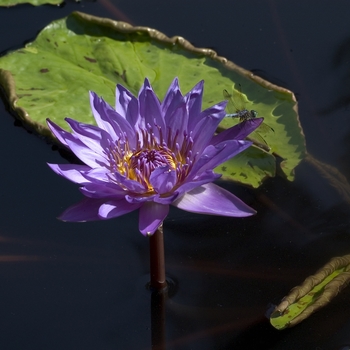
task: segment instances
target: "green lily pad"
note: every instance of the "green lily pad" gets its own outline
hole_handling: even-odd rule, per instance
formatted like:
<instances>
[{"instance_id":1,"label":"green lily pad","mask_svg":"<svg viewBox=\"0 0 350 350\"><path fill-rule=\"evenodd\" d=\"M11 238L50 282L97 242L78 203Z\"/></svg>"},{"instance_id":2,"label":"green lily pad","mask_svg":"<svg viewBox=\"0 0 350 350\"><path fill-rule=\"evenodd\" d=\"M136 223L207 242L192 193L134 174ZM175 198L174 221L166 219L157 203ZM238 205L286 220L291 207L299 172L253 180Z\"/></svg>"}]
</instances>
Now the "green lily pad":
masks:
<instances>
[{"instance_id":1,"label":"green lily pad","mask_svg":"<svg viewBox=\"0 0 350 350\"><path fill-rule=\"evenodd\" d=\"M279 330L294 326L310 316L310 315L330 302L350 281L350 255L344 255L346 256L334 258L323 267L316 272L316 274L306 278L302 285L295 287L291 291L274 310L270 317L270 322L272 326Z\"/></svg>"},{"instance_id":2,"label":"green lily pad","mask_svg":"<svg viewBox=\"0 0 350 350\"><path fill-rule=\"evenodd\" d=\"M14 112L24 123L43 135L52 137L45 120L48 117L62 127L67 128L64 118L68 116L86 123L94 123L88 100L88 90L94 91L114 106L115 84L120 83L136 94L147 76L158 96L162 99L174 77L178 77L182 91L187 92L200 80L205 79L203 109L223 100L223 89L234 92L237 84L241 85L248 107L257 111L274 130L271 135L263 135L271 151L267 152L256 146L241 155L238 162L236 157L223 166L230 170L224 172L225 178L258 187L266 177L275 175L276 155L282 159L280 165L286 177L292 181L294 168L303 158L306 152L304 138L298 118L297 105L294 95L289 91L271 84L218 55L210 49L197 49L181 37L170 38L153 29L142 27L133 27L125 23L76 12L65 18L53 22L43 29L34 42L28 44L23 48L8 54L0 58L0 82ZM225 118L220 127L227 128L238 122L236 118Z\"/></svg>"},{"instance_id":3,"label":"green lily pad","mask_svg":"<svg viewBox=\"0 0 350 350\"><path fill-rule=\"evenodd\" d=\"M3 7L9 7L21 4L25 4L28 3L34 6L38 6L46 4L57 5L63 3L64 0L0 0L0 6Z\"/></svg>"}]
</instances>

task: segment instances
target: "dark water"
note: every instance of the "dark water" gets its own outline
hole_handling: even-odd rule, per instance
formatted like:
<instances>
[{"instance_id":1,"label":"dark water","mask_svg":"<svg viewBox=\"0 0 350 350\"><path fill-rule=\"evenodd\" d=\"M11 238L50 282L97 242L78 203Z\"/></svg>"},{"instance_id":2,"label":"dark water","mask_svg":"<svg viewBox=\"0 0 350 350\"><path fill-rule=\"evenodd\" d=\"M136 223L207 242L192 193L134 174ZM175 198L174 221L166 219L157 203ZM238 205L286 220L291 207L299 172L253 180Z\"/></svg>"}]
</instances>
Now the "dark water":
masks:
<instances>
[{"instance_id":1,"label":"dark water","mask_svg":"<svg viewBox=\"0 0 350 350\"><path fill-rule=\"evenodd\" d=\"M342 181L345 192L341 193L309 163L304 161L296 170L296 180L292 183L280 178L270 179L257 191L223 183L259 212L254 218L240 219L201 216L173 209L165 223L166 264L168 273L176 283L174 294L166 303L166 349L341 349L350 344L350 288L346 289L329 305L295 328L279 332L271 327L264 316L268 302L277 303L292 288L334 256L350 254L350 204L346 196L346 181ZM137 212L114 220L85 224L60 223L55 217L67 207L81 198L76 186L53 174L45 164L64 162L59 154L43 141L16 126L10 114L0 104L1 130L0 147L2 151L0 243L0 349L151 349L151 295L144 287L148 279L148 241L137 230ZM317 159L334 167L350 181L350 48L349 1L218 1L180 0L176 2L152 1L101 0L97 2L67 3L63 8L47 6L37 8L26 6L0 10L0 52L17 48L34 38L39 30L51 21L65 16L75 10L155 28L170 36L181 35L198 47L209 47L247 69L295 92L299 100L300 118L306 137L308 151Z\"/></svg>"}]
</instances>

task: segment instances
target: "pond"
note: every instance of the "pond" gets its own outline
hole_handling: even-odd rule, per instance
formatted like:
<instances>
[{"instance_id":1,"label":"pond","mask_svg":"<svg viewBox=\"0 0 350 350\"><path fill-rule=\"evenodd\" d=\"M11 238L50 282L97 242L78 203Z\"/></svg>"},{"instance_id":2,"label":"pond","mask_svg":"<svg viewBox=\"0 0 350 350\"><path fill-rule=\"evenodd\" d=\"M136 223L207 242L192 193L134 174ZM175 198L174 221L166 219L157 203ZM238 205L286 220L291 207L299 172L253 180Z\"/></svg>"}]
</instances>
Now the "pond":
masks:
<instances>
[{"instance_id":1,"label":"pond","mask_svg":"<svg viewBox=\"0 0 350 350\"><path fill-rule=\"evenodd\" d=\"M279 176L268 180L257 190L222 181L218 183L234 193L257 211L257 216L243 219L197 215L172 208L164 224L166 271L173 284L170 297L165 301L165 326L165 341L167 349L211 350L216 349L348 349L350 345L350 288L345 289L328 305L294 328L278 332L270 325L265 313L270 303L277 304L290 290L334 257L350 253L350 160L350 32L348 24L348 2L343 0L336 2L311 0L290 2L268 1L180 1L170 3L154 0L146 1L100 0L96 2L68 2L62 7L50 6L34 7L27 5L0 9L0 53L16 49L33 39L45 25L74 11L78 11L157 29L169 36L181 35L198 47L211 47L220 55L278 85L288 88L296 94L299 104L300 121L305 134L308 153L320 162L321 170L305 160L295 170L295 181L290 182ZM0 107L1 122L2 176L0 238L0 295L2 315L0 322L0 340L3 349L151 349L151 312L155 307L146 286L149 276L149 241L137 231L137 211L112 220L80 224L64 223L55 218L66 208L81 199L77 186L55 175L45 163L65 163L60 153L42 139L26 131L11 115L2 103ZM336 185L328 174L335 174L341 179Z\"/></svg>"}]
</instances>

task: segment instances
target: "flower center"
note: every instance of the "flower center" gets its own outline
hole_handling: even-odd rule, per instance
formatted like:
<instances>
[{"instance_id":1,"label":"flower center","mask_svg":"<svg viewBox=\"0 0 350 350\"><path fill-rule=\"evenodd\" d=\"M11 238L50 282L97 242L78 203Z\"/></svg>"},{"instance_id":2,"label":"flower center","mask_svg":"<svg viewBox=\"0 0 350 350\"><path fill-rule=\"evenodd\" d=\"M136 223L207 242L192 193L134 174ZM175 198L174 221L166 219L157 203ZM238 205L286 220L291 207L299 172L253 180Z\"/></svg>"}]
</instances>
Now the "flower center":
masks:
<instances>
[{"instance_id":1,"label":"flower center","mask_svg":"<svg viewBox=\"0 0 350 350\"><path fill-rule=\"evenodd\" d=\"M183 183L192 167L196 155L192 155L192 149L193 141L191 137L184 133L180 146L177 140L179 136L178 133L174 133L169 129L167 135L167 139L163 138L162 130L156 130L159 132L157 138L151 128L148 130L141 130L137 137L136 147L131 148L129 143L124 134L110 149L109 157L110 159L110 171L119 173L127 179L135 181L143 185L144 189L143 195L147 194L152 195L156 192L150 182L151 173L157 168L162 167L168 167L169 171L175 171L176 175L177 183L176 187ZM124 185L117 180L119 185L128 191L128 185Z\"/></svg>"},{"instance_id":2,"label":"flower center","mask_svg":"<svg viewBox=\"0 0 350 350\"><path fill-rule=\"evenodd\" d=\"M159 167L163 167L168 166L173 170L177 169L176 168L174 159L170 152L160 147L160 149L144 149L133 153L128 162L129 175L128 177L135 180L140 182L147 186L148 190L152 191L153 189L149 181L149 179L153 170Z\"/></svg>"}]
</instances>

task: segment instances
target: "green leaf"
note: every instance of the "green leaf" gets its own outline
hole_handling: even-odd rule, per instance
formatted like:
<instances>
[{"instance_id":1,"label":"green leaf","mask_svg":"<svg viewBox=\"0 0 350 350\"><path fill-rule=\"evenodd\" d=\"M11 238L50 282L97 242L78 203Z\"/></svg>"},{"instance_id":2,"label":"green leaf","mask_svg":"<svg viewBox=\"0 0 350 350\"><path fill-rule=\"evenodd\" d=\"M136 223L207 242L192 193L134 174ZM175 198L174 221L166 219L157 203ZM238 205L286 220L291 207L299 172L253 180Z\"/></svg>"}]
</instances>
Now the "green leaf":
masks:
<instances>
[{"instance_id":1,"label":"green leaf","mask_svg":"<svg viewBox=\"0 0 350 350\"><path fill-rule=\"evenodd\" d=\"M350 282L350 255L344 255L346 256L334 258L322 268L317 271L316 274L309 277L304 281L302 285L294 288L290 292L275 309L270 316L270 322L272 326L279 330L294 326L308 317L313 313L327 304Z\"/></svg>"},{"instance_id":2,"label":"green leaf","mask_svg":"<svg viewBox=\"0 0 350 350\"><path fill-rule=\"evenodd\" d=\"M298 120L297 107L294 95L289 91L271 84L221 57L209 49L197 49L181 37L168 38L163 34L153 29L142 27L133 27L127 24L76 12L66 18L55 21L42 30L34 42L28 44L23 48L0 58L0 83L4 89L11 107L24 123L43 135L52 137L45 123L48 117L62 127L67 128L64 118L68 116L74 119L87 123L94 123L88 100L88 90L94 91L114 107L115 87L116 83L120 83L136 94L147 76L157 94L162 99L175 75L179 78L181 88L184 93L188 91L200 80L205 79L205 91L203 101L203 109L223 100L223 90L234 91L236 84L240 84L247 99L247 105L254 108L274 130L273 134L264 136L271 150L267 152L257 147L251 148L239 157L239 161L231 160L223 166L230 170L224 172L226 178L256 187L260 185L264 178L275 175L276 156L282 158L280 165L286 177L292 181L294 168L306 156L304 137ZM228 128L238 121L234 118L225 118L220 128Z\"/></svg>"},{"instance_id":3,"label":"green leaf","mask_svg":"<svg viewBox=\"0 0 350 350\"><path fill-rule=\"evenodd\" d=\"M230 180L234 179L237 182L255 187L259 187L262 182L265 178L272 177L275 175L275 163L276 165L275 157L271 154L266 152L262 152L258 147L251 147L232 158L215 169L218 173L222 173L222 180Z\"/></svg>"},{"instance_id":4,"label":"green leaf","mask_svg":"<svg viewBox=\"0 0 350 350\"><path fill-rule=\"evenodd\" d=\"M3 7L8 7L15 6L15 5L28 3L35 6L38 6L46 4L56 5L60 4L65 0L0 0L0 6Z\"/></svg>"}]
</instances>

